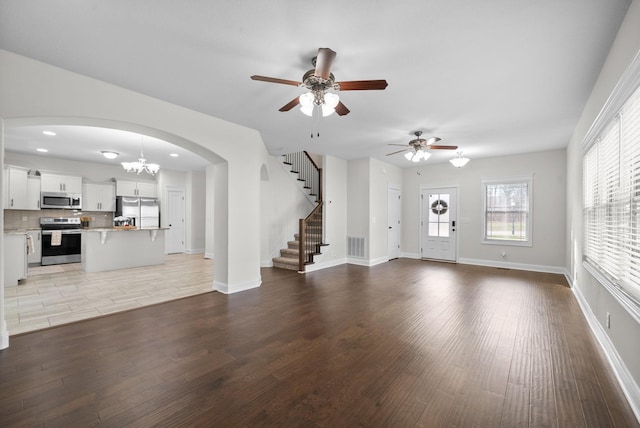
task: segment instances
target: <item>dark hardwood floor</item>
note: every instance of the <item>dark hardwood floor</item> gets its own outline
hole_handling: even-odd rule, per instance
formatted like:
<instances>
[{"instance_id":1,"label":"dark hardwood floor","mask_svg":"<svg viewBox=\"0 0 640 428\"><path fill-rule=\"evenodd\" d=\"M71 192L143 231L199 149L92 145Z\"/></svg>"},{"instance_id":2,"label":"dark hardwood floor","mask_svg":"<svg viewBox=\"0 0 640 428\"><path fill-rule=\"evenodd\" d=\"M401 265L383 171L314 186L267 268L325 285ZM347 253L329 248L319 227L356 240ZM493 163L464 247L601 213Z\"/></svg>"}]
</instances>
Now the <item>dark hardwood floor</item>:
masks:
<instances>
[{"instance_id":1,"label":"dark hardwood floor","mask_svg":"<svg viewBox=\"0 0 640 428\"><path fill-rule=\"evenodd\" d=\"M346 265L304 275L277 269L262 269L262 288L227 296L215 292L12 337L9 348L0 352L0 427L26 426L79 427L97 426L308 427L630 427L639 426L563 277L556 275L401 259L370 268Z\"/></svg>"}]
</instances>

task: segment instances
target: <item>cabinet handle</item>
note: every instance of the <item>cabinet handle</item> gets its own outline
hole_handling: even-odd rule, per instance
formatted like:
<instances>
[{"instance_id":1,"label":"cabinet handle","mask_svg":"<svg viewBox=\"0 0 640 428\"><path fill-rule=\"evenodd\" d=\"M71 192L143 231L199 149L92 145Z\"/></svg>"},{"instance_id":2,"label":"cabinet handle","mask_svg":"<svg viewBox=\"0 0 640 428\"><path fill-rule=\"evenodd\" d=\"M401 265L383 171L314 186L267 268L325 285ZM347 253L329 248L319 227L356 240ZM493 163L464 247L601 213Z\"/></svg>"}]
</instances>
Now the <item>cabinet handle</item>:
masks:
<instances>
[{"instance_id":1,"label":"cabinet handle","mask_svg":"<svg viewBox=\"0 0 640 428\"><path fill-rule=\"evenodd\" d=\"M14 203L13 197L11 200L10 206L13 207Z\"/></svg>"}]
</instances>

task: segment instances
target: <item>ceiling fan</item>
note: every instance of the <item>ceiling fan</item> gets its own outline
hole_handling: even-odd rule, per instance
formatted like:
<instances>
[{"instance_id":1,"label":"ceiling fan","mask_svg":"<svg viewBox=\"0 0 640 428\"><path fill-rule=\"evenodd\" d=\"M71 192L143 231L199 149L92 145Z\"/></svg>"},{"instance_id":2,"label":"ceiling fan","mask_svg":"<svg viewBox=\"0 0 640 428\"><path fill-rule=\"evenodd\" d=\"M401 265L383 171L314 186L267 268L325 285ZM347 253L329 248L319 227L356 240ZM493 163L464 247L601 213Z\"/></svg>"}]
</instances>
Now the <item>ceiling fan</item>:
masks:
<instances>
[{"instance_id":1,"label":"ceiling fan","mask_svg":"<svg viewBox=\"0 0 640 428\"><path fill-rule=\"evenodd\" d=\"M308 71L304 74L301 82L257 75L253 75L250 79L261 81L291 85L305 88L310 91L295 98L278 110L282 112L288 111L299 104L301 105L301 112L312 117L315 105L321 107L323 116L327 116L335 112L342 117L351 111L340 101L338 95L328 90L342 91L357 90L384 90L388 85L386 80L365 80L336 82L334 76L331 72L331 67L337 53L328 48L319 48L317 56L313 58L312 63L315 68Z\"/></svg>"},{"instance_id":2,"label":"ceiling fan","mask_svg":"<svg viewBox=\"0 0 640 428\"><path fill-rule=\"evenodd\" d=\"M432 155L426 151L436 149L451 150L455 150L459 147L448 145L440 145L434 144L442 140L438 137L431 137L427 139L420 138L422 134L422 131L415 131L413 134L417 137L406 144L388 144L392 146L400 146L405 147L404 149L386 154L388 156L407 151L405 158L413 162L418 162L421 160L426 160Z\"/></svg>"}]
</instances>

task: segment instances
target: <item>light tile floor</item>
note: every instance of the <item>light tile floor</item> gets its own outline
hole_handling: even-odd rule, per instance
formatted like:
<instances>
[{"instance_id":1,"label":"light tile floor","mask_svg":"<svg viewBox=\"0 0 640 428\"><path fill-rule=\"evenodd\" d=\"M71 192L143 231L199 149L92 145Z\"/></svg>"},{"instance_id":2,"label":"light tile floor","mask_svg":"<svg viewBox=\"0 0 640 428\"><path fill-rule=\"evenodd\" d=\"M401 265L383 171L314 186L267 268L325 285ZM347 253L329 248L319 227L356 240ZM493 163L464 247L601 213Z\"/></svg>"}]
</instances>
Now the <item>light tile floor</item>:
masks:
<instances>
[{"instance_id":1,"label":"light tile floor","mask_svg":"<svg viewBox=\"0 0 640 428\"><path fill-rule=\"evenodd\" d=\"M89 318L150 305L183 297L209 292L213 290L213 259L203 259L203 254L174 254L165 256L165 261L162 265L94 273L84 273L79 263L29 268L27 279L20 282L17 287L5 287L5 317L10 335L18 334Z\"/></svg>"}]
</instances>

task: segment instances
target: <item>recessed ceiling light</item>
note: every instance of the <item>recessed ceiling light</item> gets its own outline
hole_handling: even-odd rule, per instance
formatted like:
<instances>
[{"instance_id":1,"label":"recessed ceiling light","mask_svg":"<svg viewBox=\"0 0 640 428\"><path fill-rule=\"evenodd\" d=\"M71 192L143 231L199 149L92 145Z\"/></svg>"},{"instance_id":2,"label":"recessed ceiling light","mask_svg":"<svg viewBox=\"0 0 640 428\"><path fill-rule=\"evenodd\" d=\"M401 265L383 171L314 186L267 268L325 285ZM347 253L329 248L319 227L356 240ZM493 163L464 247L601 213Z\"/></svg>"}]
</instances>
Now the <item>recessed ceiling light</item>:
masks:
<instances>
[{"instance_id":1,"label":"recessed ceiling light","mask_svg":"<svg viewBox=\"0 0 640 428\"><path fill-rule=\"evenodd\" d=\"M37 148L39 149L35 149L39 152L43 152L44 153L48 152L48 149L41 148Z\"/></svg>"},{"instance_id":2,"label":"recessed ceiling light","mask_svg":"<svg viewBox=\"0 0 640 428\"><path fill-rule=\"evenodd\" d=\"M178 157L179 155L175 153L171 153L170 156L173 157Z\"/></svg>"},{"instance_id":3,"label":"recessed ceiling light","mask_svg":"<svg viewBox=\"0 0 640 428\"><path fill-rule=\"evenodd\" d=\"M56 134L55 132L46 130L41 132L45 135L51 136L55 136Z\"/></svg>"},{"instance_id":4,"label":"recessed ceiling light","mask_svg":"<svg viewBox=\"0 0 640 428\"><path fill-rule=\"evenodd\" d=\"M101 151L102 154L105 158L110 159L114 159L118 157L119 155L119 153L111 151Z\"/></svg>"}]
</instances>

